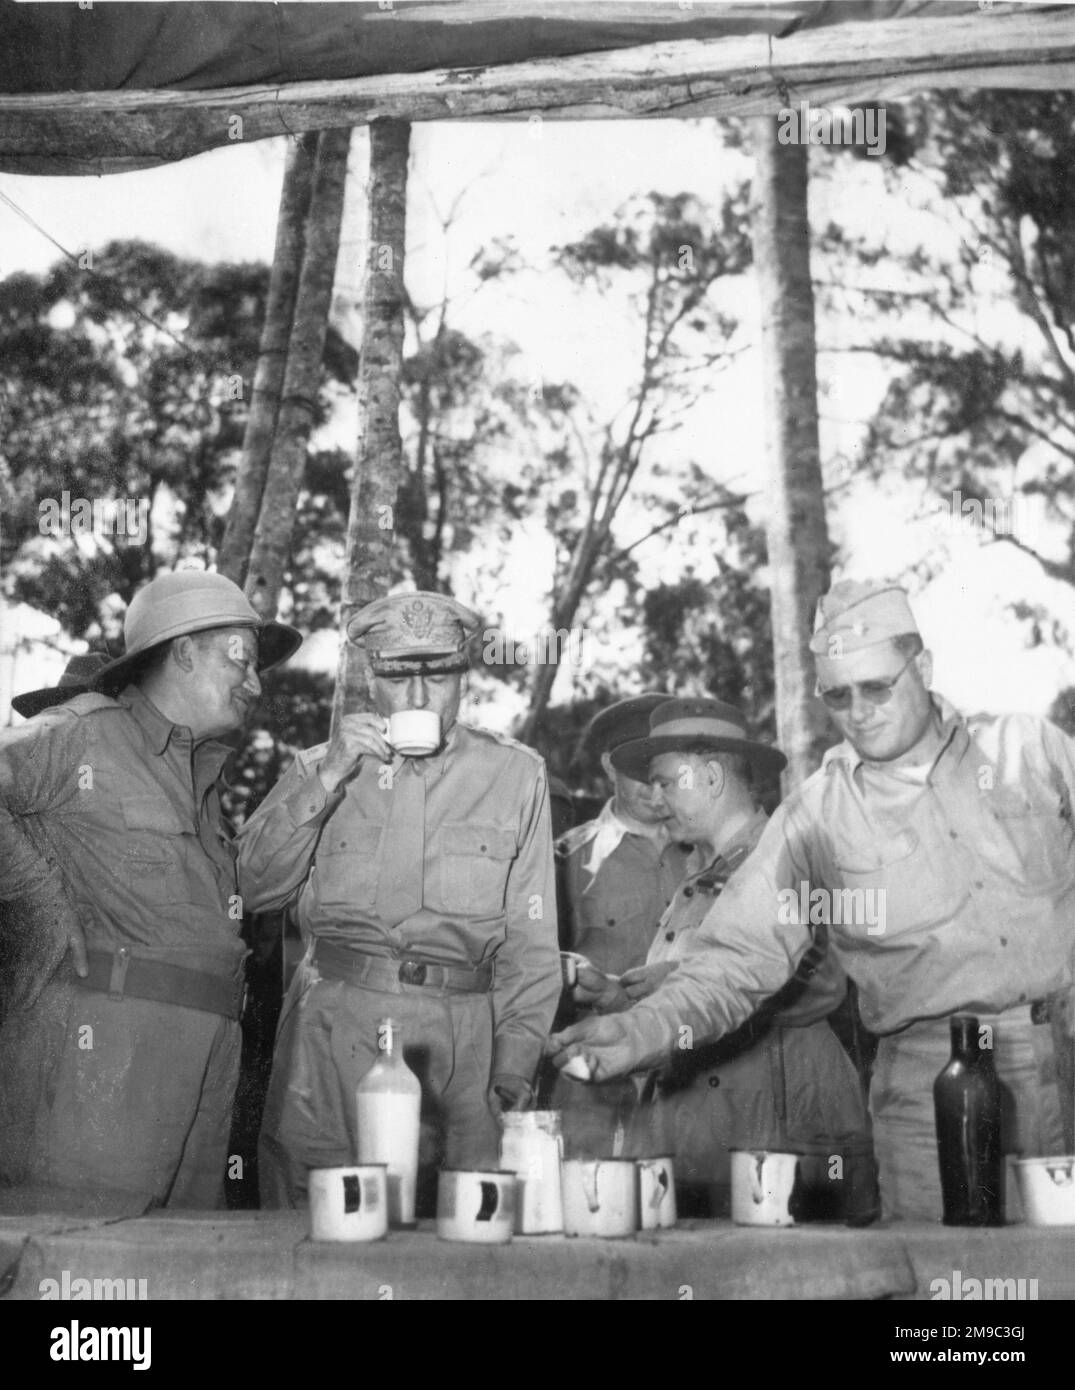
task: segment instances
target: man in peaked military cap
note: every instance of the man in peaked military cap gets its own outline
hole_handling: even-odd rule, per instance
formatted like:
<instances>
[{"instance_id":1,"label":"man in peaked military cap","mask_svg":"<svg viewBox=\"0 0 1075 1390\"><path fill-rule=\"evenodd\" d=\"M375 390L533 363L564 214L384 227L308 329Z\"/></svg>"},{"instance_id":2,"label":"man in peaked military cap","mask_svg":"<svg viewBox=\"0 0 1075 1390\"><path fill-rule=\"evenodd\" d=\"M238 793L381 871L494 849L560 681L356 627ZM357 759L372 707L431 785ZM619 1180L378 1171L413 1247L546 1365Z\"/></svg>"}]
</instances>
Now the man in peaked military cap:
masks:
<instances>
[{"instance_id":1,"label":"man in peaked military cap","mask_svg":"<svg viewBox=\"0 0 1075 1390\"><path fill-rule=\"evenodd\" d=\"M530 1104L532 1082L560 992L553 855L545 765L532 749L457 721L471 638L480 622L464 605L438 594L416 591L380 599L360 611L347 626L350 640L366 644L374 712L344 715L328 743L302 753L240 834L244 890L254 908L280 909L293 900L308 949L284 1004L261 1136L260 1180L266 1205L297 1205L305 1199L308 1169L353 1162L356 1142L355 1088L377 1057L377 1021L390 1016L402 1026L406 1057L423 1081L423 1109L440 1120L443 1160L455 1167L488 1167L497 1161L497 1113ZM428 755L403 755L388 743L385 717L404 710L432 710L439 718L440 744Z\"/></svg>"},{"instance_id":2,"label":"man in peaked military cap","mask_svg":"<svg viewBox=\"0 0 1075 1390\"><path fill-rule=\"evenodd\" d=\"M48 692L30 692L28 723L0 734L0 903L5 904L3 1016L0 1043L0 1187L66 1190L184 1207L213 1207L222 1196L233 1097L238 1076L245 958L234 851L222 811L217 783L230 748L223 740L240 729L260 690L260 672L289 657L302 640L296 630L261 618L234 583L210 571L184 570L160 575L134 595L124 619L125 653L89 672L84 664L72 674L91 677L96 688L53 701Z\"/></svg>"},{"instance_id":3,"label":"man in peaked military cap","mask_svg":"<svg viewBox=\"0 0 1075 1390\"><path fill-rule=\"evenodd\" d=\"M858 986L864 1023L881 1037L869 1096L883 1203L888 1215L937 1220L942 1213L931 1084L949 1057L949 1017L972 1012L989 1031L997 1072L1006 1086L1005 1151L1042 1155L1070 1150L1071 1132L1057 1080L1057 1058L1075 965L1075 743L1043 719L1014 715L964 717L930 688L932 668L904 591L892 584L842 582L820 600L813 646L818 690L844 740L825 755L821 768L778 808L751 856L730 881L697 931L695 949L653 994L625 1013L586 1021L549 1042L559 1064L581 1052L589 1056L600 1080L666 1059L683 1025L703 1040L728 1035L785 983L809 947L811 924L827 920L831 951Z\"/></svg>"}]
</instances>

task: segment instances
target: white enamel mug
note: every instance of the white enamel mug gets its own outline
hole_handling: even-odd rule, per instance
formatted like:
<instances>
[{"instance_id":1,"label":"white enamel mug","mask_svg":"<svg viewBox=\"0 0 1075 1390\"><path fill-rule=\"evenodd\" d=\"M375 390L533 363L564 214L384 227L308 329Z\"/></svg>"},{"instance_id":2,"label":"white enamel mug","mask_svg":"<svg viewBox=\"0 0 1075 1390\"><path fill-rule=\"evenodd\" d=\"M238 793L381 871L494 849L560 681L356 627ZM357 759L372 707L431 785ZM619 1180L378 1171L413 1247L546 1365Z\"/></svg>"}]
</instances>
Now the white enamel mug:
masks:
<instances>
[{"instance_id":1,"label":"white enamel mug","mask_svg":"<svg viewBox=\"0 0 1075 1390\"><path fill-rule=\"evenodd\" d=\"M512 1172L442 1169L438 1175L438 1190L436 1228L438 1237L447 1240L475 1243L505 1243L511 1239L515 1222L517 1186L516 1175Z\"/></svg>"},{"instance_id":2,"label":"white enamel mug","mask_svg":"<svg viewBox=\"0 0 1075 1390\"><path fill-rule=\"evenodd\" d=\"M561 1167L565 1234L576 1236L622 1237L634 1234L639 1229L638 1194L638 1169L634 1160L612 1159L565 1160Z\"/></svg>"},{"instance_id":3,"label":"white enamel mug","mask_svg":"<svg viewBox=\"0 0 1075 1390\"><path fill-rule=\"evenodd\" d=\"M384 1239L388 1229L387 1188L386 1166L382 1164L365 1164L356 1166L312 1170L309 1175L308 1189L312 1239L320 1241L370 1241Z\"/></svg>"},{"instance_id":4,"label":"white enamel mug","mask_svg":"<svg viewBox=\"0 0 1075 1390\"><path fill-rule=\"evenodd\" d=\"M800 1154L759 1150L731 1150L732 1219L736 1224L782 1227L795 1224L790 1205Z\"/></svg>"},{"instance_id":5,"label":"white enamel mug","mask_svg":"<svg viewBox=\"0 0 1075 1390\"><path fill-rule=\"evenodd\" d=\"M673 1159L669 1156L637 1159L641 1228L645 1230L666 1229L675 1226L677 1218Z\"/></svg>"},{"instance_id":6,"label":"white enamel mug","mask_svg":"<svg viewBox=\"0 0 1075 1390\"><path fill-rule=\"evenodd\" d=\"M387 719L386 738L394 750L408 756L424 756L434 753L439 746L441 734L439 714L431 710L403 710L394 712Z\"/></svg>"}]
</instances>

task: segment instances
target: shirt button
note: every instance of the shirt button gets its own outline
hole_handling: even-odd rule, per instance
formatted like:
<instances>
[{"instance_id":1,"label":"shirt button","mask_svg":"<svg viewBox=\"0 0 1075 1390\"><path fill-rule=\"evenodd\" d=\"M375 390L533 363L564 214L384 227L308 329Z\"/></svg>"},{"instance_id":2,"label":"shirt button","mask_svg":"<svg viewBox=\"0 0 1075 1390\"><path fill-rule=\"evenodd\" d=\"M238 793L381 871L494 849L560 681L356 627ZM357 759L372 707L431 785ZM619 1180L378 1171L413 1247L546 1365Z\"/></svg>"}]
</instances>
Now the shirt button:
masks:
<instances>
[{"instance_id":1,"label":"shirt button","mask_svg":"<svg viewBox=\"0 0 1075 1390\"><path fill-rule=\"evenodd\" d=\"M616 919L610 916L607 920L607 925L612 926L616 925Z\"/></svg>"},{"instance_id":2,"label":"shirt button","mask_svg":"<svg viewBox=\"0 0 1075 1390\"><path fill-rule=\"evenodd\" d=\"M984 881L980 880L974 880L974 886L979 889L984 888Z\"/></svg>"},{"instance_id":3,"label":"shirt button","mask_svg":"<svg viewBox=\"0 0 1075 1390\"><path fill-rule=\"evenodd\" d=\"M708 1080L709 1087L716 1088L720 1086L720 1079L716 1076L711 1076Z\"/></svg>"},{"instance_id":4,"label":"shirt button","mask_svg":"<svg viewBox=\"0 0 1075 1390\"><path fill-rule=\"evenodd\" d=\"M1007 945L1007 938L1001 936L999 939L1000 945L1003 947Z\"/></svg>"},{"instance_id":5,"label":"shirt button","mask_svg":"<svg viewBox=\"0 0 1075 1390\"><path fill-rule=\"evenodd\" d=\"M484 853L487 851L487 844L480 844L480 851Z\"/></svg>"},{"instance_id":6,"label":"shirt button","mask_svg":"<svg viewBox=\"0 0 1075 1390\"><path fill-rule=\"evenodd\" d=\"M954 830L950 830L949 832L951 839L958 839L958 835Z\"/></svg>"},{"instance_id":7,"label":"shirt button","mask_svg":"<svg viewBox=\"0 0 1075 1390\"><path fill-rule=\"evenodd\" d=\"M675 940L675 933L676 932L672 931L667 932L665 937L666 941L671 942Z\"/></svg>"},{"instance_id":8,"label":"shirt button","mask_svg":"<svg viewBox=\"0 0 1075 1390\"><path fill-rule=\"evenodd\" d=\"M693 896L695 891L693 887L688 887L683 890L684 897L689 898Z\"/></svg>"}]
</instances>

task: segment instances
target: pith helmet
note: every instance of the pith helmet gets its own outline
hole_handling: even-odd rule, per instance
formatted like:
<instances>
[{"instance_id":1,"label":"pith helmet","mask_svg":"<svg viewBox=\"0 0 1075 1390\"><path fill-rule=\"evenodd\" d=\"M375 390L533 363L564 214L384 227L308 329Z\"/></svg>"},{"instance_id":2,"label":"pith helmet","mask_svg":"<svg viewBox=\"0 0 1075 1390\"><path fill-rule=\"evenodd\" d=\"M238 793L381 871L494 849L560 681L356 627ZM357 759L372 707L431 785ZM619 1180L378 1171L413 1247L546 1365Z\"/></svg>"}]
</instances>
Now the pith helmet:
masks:
<instances>
[{"instance_id":1,"label":"pith helmet","mask_svg":"<svg viewBox=\"0 0 1075 1390\"><path fill-rule=\"evenodd\" d=\"M95 688L117 689L133 672L140 658L153 648L176 637L221 627L252 627L258 635L258 669L262 672L284 661L294 653L303 640L298 630L274 620L263 620L238 586L224 576L212 572L189 569L163 573L137 592L132 599L124 619L125 653L103 667L94 681Z\"/></svg>"}]
</instances>

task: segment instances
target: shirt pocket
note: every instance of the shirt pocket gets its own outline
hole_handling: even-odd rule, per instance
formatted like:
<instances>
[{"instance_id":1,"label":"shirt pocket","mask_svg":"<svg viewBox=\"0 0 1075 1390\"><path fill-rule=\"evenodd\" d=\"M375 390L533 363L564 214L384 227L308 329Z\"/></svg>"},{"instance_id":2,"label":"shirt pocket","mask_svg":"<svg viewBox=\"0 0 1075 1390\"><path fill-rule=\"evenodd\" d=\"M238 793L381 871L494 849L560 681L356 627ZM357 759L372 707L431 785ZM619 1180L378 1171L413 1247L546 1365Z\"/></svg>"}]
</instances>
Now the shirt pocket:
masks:
<instances>
[{"instance_id":1,"label":"shirt pocket","mask_svg":"<svg viewBox=\"0 0 1075 1390\"><path fill-rule=\"evenodd\" d=\"M441 835L441 886L444 911L483 917L503 916L509 871L517 851L514 837L511 832L493 824L472 823L444 825Z\"/></svg>"},{"instance_id":2,"label":"shirt pocket","mask_svg":"<svg viewBox=\"0 0 1075 1390\"><path fill-rule=\"evenodd\" d=\"M120 797L125 832L120 854L120 873L126 884L141 900L157 904L182 903L190 900L192 888L186 871L193 830L185 825L175 808L161 796L132 794Z\"/></svg>"},{"instance_id":3,"label":"shirt pocket","mask_svg":"<svg viewBox=\"0 0 1075 1390\"><path fill-rule=\"evenodd\" d=\"M906 829L878 832L876 838L845 840L835 846L836 875L844 892L829 904L833 934L848 944L883 943L886 937L923 930L954 916L967 895L964 873L951 856L944 862L923 843L915 831Z\"/></svg>"},{"instance_id":4,"label":"shirt pocket","mask_svg":"<svg viewBox=\"0 0 1075 1390\"><path fill-rule=\"evenodd\" d=\"M1009 880L1018 890L1035 896L1068 885L1075 877L1075 832L1069 815L1058 797L1030 794L1019 788L1003 787L993 793L988 804L988 810L997 828L1001 843L990 867Z\"/></svg>"},{"instance_id":5,"label":"shirt pocket","mask_svg":"<svg viewBox=\"0 0 1075 1390\"><path fill-rule=\"evenodd\" d=\"M381 844L384 827L378 823L364 822L336 826L330 821L319 842L315 864L315 876L318 900L322 906L350 906L372 911L376 898L381 858Z\"/></svg>"}]
</instances>

